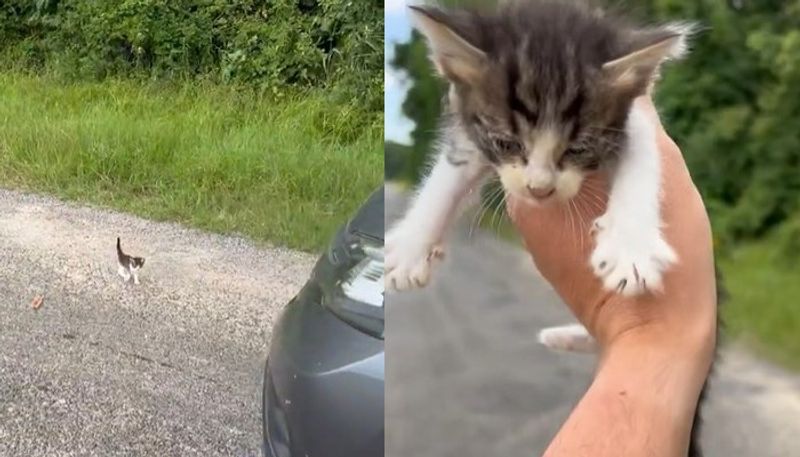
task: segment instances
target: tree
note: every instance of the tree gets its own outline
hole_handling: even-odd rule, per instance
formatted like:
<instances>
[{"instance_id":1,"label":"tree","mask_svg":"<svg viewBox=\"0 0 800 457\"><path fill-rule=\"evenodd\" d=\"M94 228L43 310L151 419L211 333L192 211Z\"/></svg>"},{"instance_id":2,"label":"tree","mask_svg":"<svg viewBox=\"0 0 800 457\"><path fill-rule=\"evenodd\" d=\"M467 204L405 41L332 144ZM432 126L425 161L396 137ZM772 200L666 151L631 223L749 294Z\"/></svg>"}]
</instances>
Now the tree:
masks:
<instances>
[{"instance_id":1,"label":"tree","mask_svg":"<svg viewBox=\"0 0 800 457\"><path fill-rule=\"evenodd\" d=\"M409 42L396 45L394 58L390 64L396 68L404 71L412 82L402 107L402 113L415 122L415 127L411 133L412 145L407 154L407 160L402 172L401 176L412 181L417 181L427 158L431 151L436 133L437 120L440 116L442 95L446 86L435 73L427 57L427 46L422 37L417 31L413 31Z\"/></svg>"}]
</instances>

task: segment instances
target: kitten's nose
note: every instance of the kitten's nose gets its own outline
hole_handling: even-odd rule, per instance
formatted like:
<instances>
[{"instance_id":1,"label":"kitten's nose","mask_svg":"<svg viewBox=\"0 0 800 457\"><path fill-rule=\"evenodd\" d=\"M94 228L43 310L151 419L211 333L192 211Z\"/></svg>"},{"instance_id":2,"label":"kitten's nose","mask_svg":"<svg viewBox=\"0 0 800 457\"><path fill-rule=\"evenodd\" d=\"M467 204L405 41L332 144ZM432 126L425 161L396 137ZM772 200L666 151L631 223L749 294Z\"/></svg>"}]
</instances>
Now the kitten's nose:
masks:
<instances>
[{"instance_id":1,"label":"kitten's nose","mask_svg":"<svg viewBox=\"0 0 800 457\"><path fill-rule=\"evenodd\" d=\"M555 191L555 187L553 186L535 187L528 184L526 187L531 196L537 199L545 199L551 196Z\"/></svg>"}]
</instances>

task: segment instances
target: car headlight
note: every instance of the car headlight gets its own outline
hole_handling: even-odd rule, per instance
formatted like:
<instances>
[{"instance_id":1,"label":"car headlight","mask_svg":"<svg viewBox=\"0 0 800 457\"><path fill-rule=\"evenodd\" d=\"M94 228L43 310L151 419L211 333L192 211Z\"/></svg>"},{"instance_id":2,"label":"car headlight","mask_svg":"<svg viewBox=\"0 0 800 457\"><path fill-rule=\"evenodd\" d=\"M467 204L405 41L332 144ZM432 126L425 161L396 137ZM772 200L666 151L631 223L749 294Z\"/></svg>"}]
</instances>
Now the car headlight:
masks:
<instances>
[{"instance_id":1,"label":"car headlight","mask_svg":"<svg viewBox=\"0 0 800 457\"><path fill-rule=\"evenodd\" d=\"M364 245L363 250L365 255L348 273L346 279L341 282L341 287L344 294L351 299L364 303L372 307L382 308L384 303L384 266L383 249Z\"/></svg>"},{"instance_id":2,"label":"car headlight","mask_svg":"<svg viewBox=\"0 0 800 457\"><path fill-rule=\"evenodd\" d=\"M383 338L384 326L384 264L383 247L371 243L365 240L359 240L347 246L335 244L328 256L333 270L327 280L322 282L323 296L323 305L340 318L353 326L379 338Z\"/></svg>"}]
</instances>

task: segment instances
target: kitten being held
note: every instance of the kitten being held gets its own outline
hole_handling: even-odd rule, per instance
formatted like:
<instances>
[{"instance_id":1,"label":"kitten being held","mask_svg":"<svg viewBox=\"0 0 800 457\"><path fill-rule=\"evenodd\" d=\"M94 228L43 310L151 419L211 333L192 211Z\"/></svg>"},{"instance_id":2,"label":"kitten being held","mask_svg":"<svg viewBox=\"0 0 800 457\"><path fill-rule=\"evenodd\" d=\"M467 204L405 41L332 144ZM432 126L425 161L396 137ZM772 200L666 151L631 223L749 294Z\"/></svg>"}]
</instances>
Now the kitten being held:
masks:
<instances>
[{"instance_id":1,"label":"kitten being held","mask_svg":"<svg viewBox=\"0 0 800 457\"><path fill-rule=\"evenodd\" d=\"M118 274L127 282L133 279L134 284L140 284L138 277L138 272L143 266L146 260L142 257L137 257L126 254L122 251L120 238L118 236L116 245L118 261Z\"/></svg>"},{"instance_id":2,"label":"kitten being held","mask_svg":"<svg viewBox=\"0 0 800 457\"><path fill-rule=\"evenodd\" d=\"M609 177L608 200L603 214L584 230L594 236L594 248L588 262L606 290L630 296L661 290L663 273L679 259L662 235L660 206L661 166L654 124L633 102L652 88L662 62L682 56L691 27L681 24L642 28L576 0L507 0L493 11L461 9L453 10L415 6L410 9L417 28L427 40L431 59L438 73L449 82L448 98L443 109L437 158L402 220L388 230L385 245L386 289L399 291L428 284L433 263L443 255L444 236L472 191L489 178L499 178L506 193L523 205L559 204L566 206L581 203L575 199L583 185L589 193L605 192L591 187L590 174L599 173ZM550 348L589 352L597 350L596 342L582 325L570 325L542 330L539 340ZM695 419L689 456L701 456L697 436L699 420Z\"/></svg>"},{"instance_id":3,"label":"kitten being held","mask_svg":"<svg viewBox=\"0 0 800 457\"><path fill-rule=\"evenodd\" d=\"M441 76L450 83L441 129L438 158L404 218L388 232L386 243L386 287L397 291L426 285L429 280L432 262L441 255L444 236L467 194L489 176L499 177L506 193L529 205L556 203L567 204L577 194L589 172L608 172L611 184L606 212L592 224L596 245L589 262L606 289L630 296L661 288L663 271L678 259L662 236L659 205L660 167L653 124L631 102L646 93L655 80L660 64L683 53L689 27L678 25L637 29L620 19L575 1L529 0L504 2L497 11L463 10L448 11L430 7L410 7L418 30L427 38L433 63Z\"/></svg>"}]
</instances>

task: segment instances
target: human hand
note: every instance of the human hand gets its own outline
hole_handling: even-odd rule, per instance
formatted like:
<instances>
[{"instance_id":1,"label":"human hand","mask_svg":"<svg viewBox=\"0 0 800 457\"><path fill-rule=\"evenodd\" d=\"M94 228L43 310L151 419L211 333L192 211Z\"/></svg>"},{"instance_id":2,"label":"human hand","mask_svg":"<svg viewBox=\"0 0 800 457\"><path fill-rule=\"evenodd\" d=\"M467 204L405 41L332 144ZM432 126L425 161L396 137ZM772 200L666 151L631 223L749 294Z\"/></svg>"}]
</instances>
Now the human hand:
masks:
<instances>
[{"instance_id":1,"label":"human hand","mask_svg":"<svg viewBox=\"0 0 800 457\"><path fill-rule=\"evenodd\" d=\"M545 452L546 457L589 455L596 457L630 457L644 455L674 457L687 455L690 433L699 393L708 374L716 342L716 286L710 225L702 200L691 179L678 147L666 134L650 99L643 97L634 102L655 122L662 167L662 215L664 236L677 254L678 262L665 273L662 291L628 298L605 290L588 263L593 244L588 234L592 221L604 212L608 181L601 175L592 176L585 183L571 211L560 205L533 207L509 200L509 212L539 270L597 341L602 353L595 380Z\"/></svg>"},{"instance_id":2,"label":"human hand","mask_svg":"<svg viewBox=\"0 0 800 457\"><path fill-rule=\"evenodd\" d=\"M716 320L716 292L710 224L701 198L691 179L680 151L663 129L651 100L644 96L635 102L652 120L656 126L658 147L662 158L662 218L664 222L664 236L678 255L678 262L665 273L663 291L632 297L626 297L604 290L600 281L592 271L589 262L593 244L589 231L592 221L604 212L607 193L607 177L598 174L589 177L571 205L550 204L534 207L517 202L510 197L508 210L540 272L556 290L578 319L597 340L601 348L606 348L624 336L676 344L690 344L694 353L700 348L713 349ZM713 351L707 350L708 362Z\"/></svg>"}]
</instances>

